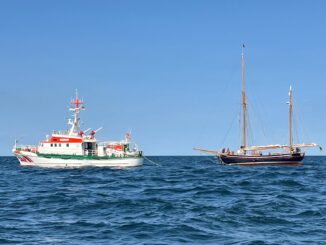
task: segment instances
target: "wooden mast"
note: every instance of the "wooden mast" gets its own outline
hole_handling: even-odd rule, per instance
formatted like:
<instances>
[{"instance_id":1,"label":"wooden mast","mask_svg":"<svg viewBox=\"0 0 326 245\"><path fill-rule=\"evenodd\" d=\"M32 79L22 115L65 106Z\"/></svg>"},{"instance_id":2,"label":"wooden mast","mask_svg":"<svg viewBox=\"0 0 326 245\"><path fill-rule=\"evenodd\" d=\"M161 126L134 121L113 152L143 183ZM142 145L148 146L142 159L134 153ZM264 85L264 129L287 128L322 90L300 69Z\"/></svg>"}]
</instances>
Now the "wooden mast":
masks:
<instances>
[{"instance_id":1,"label":"wooden mast","mask_svg":"<svg viewBox=\"0 0 326 245\"><path fill-rule=\"evenodd\" d=\"M292 136L292 113L293 115L292 109L293 105L292 100L292 88L290 85L289 96L289 150L291 154L293 151L292 146L293 144L292 139L293 141Z\"/></svg>"},{"instance_id":2,"label":"wooden mast","mask_svg":"<svg viewBox=\"0 0 326 245\"><path fill-rule=\"evenodd\" d=\"M243 136L242 149L244 154L246 154L246 153L245 149L247 145L246 142L247 141L246 136L246 101L244 77L244 49L245 45L243 43L242 45L241 63L242 69L242 99L243 123Z\"/></svg>"}]
</instances>

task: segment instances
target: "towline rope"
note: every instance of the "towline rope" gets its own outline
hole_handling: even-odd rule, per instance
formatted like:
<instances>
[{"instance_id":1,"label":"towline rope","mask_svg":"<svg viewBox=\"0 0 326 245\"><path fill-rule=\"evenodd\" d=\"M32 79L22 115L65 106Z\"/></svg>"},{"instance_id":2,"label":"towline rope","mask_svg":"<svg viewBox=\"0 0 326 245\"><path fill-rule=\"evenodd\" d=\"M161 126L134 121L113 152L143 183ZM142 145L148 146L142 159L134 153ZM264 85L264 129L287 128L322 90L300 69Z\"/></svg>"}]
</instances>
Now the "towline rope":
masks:
<instances>
[{"instance_id":1,"label":"towline rope","mask_svg":"<svg viewBox=\"0 0 326 245\"><path fill-rule=\"evenodd\" d=\"M151 163L157 166L162 166L160 164L156 163L145 156L142 157Z\"/></svg>"}]
</instances>

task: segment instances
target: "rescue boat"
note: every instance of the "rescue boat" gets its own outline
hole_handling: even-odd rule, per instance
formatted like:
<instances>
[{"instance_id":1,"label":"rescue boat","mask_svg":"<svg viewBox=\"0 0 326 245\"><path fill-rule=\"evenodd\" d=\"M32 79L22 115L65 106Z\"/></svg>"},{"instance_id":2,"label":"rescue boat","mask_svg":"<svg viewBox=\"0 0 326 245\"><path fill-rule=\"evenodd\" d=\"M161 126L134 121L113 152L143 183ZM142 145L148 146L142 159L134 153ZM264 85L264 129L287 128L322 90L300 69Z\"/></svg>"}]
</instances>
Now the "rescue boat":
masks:
<instances>
[{"instance_id":1,"label":"rescue boat","mask_svg":"<svg viewBox=\"0 0 326 245\"><path fill-rule=\"evenodd\" d=\"M80 127L80 120L79 115L82 110L85 110L84 102L78 98L77 91L75 99L71 100L69 109L72 113L72 117L68 121L69 130L53 131L51 136L46 136L46 139L40 141L37 146L29 145L17 145L16 141L13 149L13 153L18 159L22 166L57 167L84 167L88 166L103 167L114 167L119 168L139 166L143 163L142 151L139 150L137 145L131 142L131 134L126 132L124 139L117 141L97 141L94 135L103 128L93 130L90 128L83 131Z\"/></svg>"}]
</instances>

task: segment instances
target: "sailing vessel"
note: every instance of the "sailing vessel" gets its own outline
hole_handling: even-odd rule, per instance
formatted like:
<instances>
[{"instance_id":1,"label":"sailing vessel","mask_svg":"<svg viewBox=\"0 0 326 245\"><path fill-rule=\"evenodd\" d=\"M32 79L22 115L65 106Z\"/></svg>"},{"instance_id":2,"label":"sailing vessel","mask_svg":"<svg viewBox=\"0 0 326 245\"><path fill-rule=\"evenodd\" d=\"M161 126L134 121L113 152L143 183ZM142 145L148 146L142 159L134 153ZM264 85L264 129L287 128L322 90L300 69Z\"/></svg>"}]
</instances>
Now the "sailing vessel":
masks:
<instances>
[{"instance_id":1,"label":"sailing vessel","mask_svg":"<svg viewBox=\"0 0 326 245\"><path fill-rule=\"evenodd\" d=\"M242 143L240 147L237 151L230 151L229 148L224 148L220 151L207 150L198 148L194 148L194 150L217 156L221 163L226 164L234 164L247 165L253 164L257 165L262 164L281 164L298 163L304 159L305 153L301 152L301 148L308 147L319 147L321 151L322 149L319 145L315 143L305 144L293 144L292 129L292 121L293 123L292 115L293 105L292 92L292 88L290 85L289 96L289 103L288 101L289 109L289 144L287 145L276 144L272 145L254 146L247 146L247 105L245 89L244 72L244 45L242 45L241 63L242 71L242 89L241 93L242 97ZM263 154L262 151L269 150L274 150L279 149L283 150L282 152L272 153Z\"/></svg>"},{"instance_id":2,"label":"sailing vessel","mask_svg":"<svg viewBox=\"0 0 326 245\"><path fill-rule=\"evenodd\" d=\"M126 132L124 139L117 141L100 141L96 140L95 135L101 128L94 130L90 128L84 131L80 129L80 123L79 113L85 109L83 101L79 99L76 90L76 97L71 101L69 110L73 112L72 118L67 121L70 129L62 131L53 131L52 136L46 136L46 139L41 141L38 146L22 145L18 146L16 141L13 149L13 153L18 159L22 166L58 167L81 167L86 166L109 167L116 167L120 168L141 165L143 161L142 153L135 144L131 146L131 134Z\"/></svg>"}]
</instances>

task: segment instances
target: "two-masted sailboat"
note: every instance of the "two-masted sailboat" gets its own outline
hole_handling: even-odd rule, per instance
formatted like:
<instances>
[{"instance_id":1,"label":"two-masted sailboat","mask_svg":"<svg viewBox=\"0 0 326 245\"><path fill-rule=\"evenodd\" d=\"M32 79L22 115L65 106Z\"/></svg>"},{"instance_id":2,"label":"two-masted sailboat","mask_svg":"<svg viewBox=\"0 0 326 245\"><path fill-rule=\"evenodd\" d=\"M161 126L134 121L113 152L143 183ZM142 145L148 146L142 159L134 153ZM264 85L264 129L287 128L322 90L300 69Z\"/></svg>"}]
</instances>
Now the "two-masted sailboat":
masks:
<instances>
[{"instance_id":1,"label":"two-masted sailboat","mask_svg":"<svg viewBox=\"0 0 326 245\"><path fill-rule=\"evenodd\" d=\"M315 143L305 144L293 144L292 127L292 121L293 123L292 114L293 105L292 94L292 88L290 85L289 96L289 144L287 145L276 144L272 145L252 146L247 146L247 103L245 90L244 69L244 45L242 45L241 63L242 71L242 92L241 90L242 98L242 143L240 147L237 151L230 151L229 148L224 148L219 151L208 150L196 148L194 150L217 156L221 163L226 164L239 164L243 165L254 164L256 165L261 164L282 164L297 163L303 160L305 154L301 152L301 148L308 147L319 147L321 151L322 149L319 145ZM270 150L274 150L279 148L282 152L276 152L264 154L263 155L262 151Z\"/></svg>"}]
</instances>

